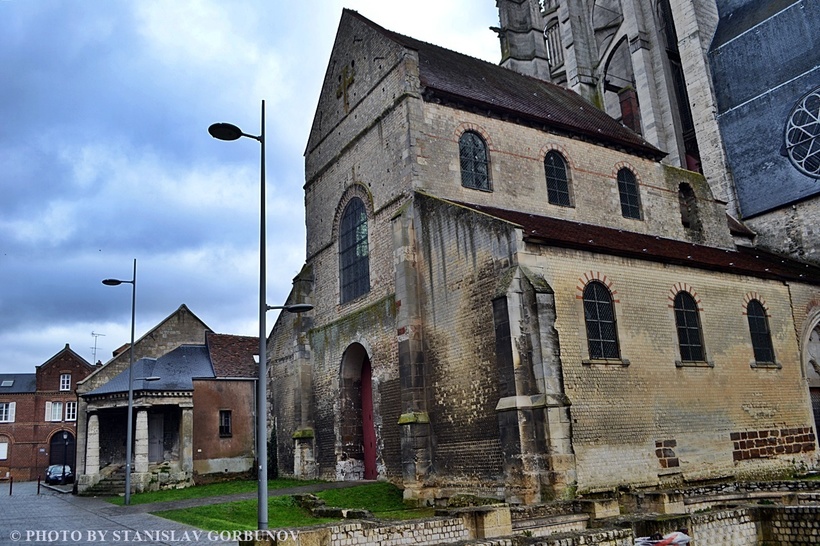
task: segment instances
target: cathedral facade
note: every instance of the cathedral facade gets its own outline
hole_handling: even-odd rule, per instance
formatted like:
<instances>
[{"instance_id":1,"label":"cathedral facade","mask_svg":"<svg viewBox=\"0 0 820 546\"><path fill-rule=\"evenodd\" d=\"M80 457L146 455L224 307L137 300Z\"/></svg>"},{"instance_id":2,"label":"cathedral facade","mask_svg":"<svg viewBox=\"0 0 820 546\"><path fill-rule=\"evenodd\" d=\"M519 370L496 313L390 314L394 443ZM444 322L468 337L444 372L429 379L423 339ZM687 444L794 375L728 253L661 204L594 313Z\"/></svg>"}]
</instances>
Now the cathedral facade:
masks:
<instances>
[{"instance_id":1,"label":"cathedral facade","mask_svg":"<svg viewBox=\"0 0 820 546\"><path fill-rule=\"evenodd\" d=\"M817 464L817 445L810 398L811 359L804 343L820 320L820 270L753 247L754 232L726 214L727 199L710 183L706 161L669 135L660 140L612 118L588 93L554 84L542 30L530 60L507 55L501 67L388 31L353 11L344 10L306 149L307 257L287 303L313 303L312 313L279 317L269 341L272 440L280 474L341 480L386 479L403 485L406 498L428 503L462 491L527 503L574 494L786 473ZM508 2L523 17L544 14L538 2ZM500 2L502 28L510 23ZM521 74L521 66L533 66L533 76ZM505 52L515 50L508 32ZM575 77L567 64L566 85ZM621 109L623 88L614 103Z\"/></svg>"}]
</instances>

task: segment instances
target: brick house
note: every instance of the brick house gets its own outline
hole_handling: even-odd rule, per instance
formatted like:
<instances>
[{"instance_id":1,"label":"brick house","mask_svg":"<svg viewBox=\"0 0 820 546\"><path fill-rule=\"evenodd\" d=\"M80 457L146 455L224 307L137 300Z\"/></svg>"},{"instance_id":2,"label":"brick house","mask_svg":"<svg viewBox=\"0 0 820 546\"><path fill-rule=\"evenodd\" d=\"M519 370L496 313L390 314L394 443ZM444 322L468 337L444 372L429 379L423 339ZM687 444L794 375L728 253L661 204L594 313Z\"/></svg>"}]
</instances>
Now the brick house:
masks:
<instances>
[{"instance_id":1,"label":"brick house","mask_svg":"<svg viewBox=\"0 0 820 546\"><path fill-rule=\"evenodd\" d=\"M753 233L729 216L702 174L662 163L666 153L568 89L386 30L353 11L344 10L306 149L307 258L288 301L313 303L313 313L278 317L269 344L271 411L280 473L343 480L382 478L403 484L406 498L427 502L463 491L520 502L627 487L658 487L731 476L741 478L787 471L818 462L804 348L820 317L820 269L751 247Z\"/></svg>"},{"instance_id":2,"label":"brick house","mask_svg":"<svg viewBox=\"0 0 820 546\"><path fill-rule=\"evenodd\" d=\"M254 358L258 351L258 338L215 334L184 305L135 342L135 358L133 370L133 440L132 488L136 491L191 484L198 475L247 473L253 466L255 451L254 403L257 372ZM123 478L126 452L129 364L129 350L124 350L78 386L81 408L78 458L78 491L83 494L109 490Z\"/></svg>"},{"instance_id":3,"label":"brick house","mask_svg":"<svg viewBox=\"0 0 820 546\"><path fill-rule=\"evenodd\" d=\"M67 464L73 468L75 464L76 429L78 406L76 384L94 371L94 367L75 352L66 344L65 348L44 363L36 367L35 374L0 374L0 478L12 477L17 480L33 480L43 476L46 468L51 464Z\"/></svg>"}]
</instances>

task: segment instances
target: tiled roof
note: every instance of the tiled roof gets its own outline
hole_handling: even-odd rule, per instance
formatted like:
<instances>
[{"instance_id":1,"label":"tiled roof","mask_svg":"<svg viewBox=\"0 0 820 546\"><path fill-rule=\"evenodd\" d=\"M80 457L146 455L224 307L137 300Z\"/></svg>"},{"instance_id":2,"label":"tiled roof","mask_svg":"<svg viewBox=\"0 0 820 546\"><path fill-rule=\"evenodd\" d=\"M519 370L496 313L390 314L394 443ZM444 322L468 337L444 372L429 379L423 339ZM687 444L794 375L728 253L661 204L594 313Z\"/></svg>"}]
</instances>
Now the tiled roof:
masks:
<instances>
[{"instance_id":1,"label":"tiled roof","mask_svg":"<svg viewBox=\"0 0 820 546\"><path fill-rule=\"evenodd\" d=\"M420 79L426 96L477 107L563 132L585 137L598 143L626 149L639 154L659 159L666 154L653 146L636 133L619 123L576 93L557 85L518 73L500 66L396 33L383 28L354 11L345 10L394 42L418 52Z\"/></svg>"},{"instance_id":2,"label":"tiled roof","mask_svg":"<svg viewBox=\"0 0 820 546\"><path fill-rule=\"evenodd\" d=\"M206 336L206 343L216 377L227 378L253 378L258 376L258 367L254 359L259 351L259 337L254 337L219 334L208 332Z\"/></svg>"},{"instance_id":3,"label":"tiled roof","mask_svg":"<svg viewBox=\"0 0 820 546\"><path fill-rule=\"evenodd\" d=\"M149 358L142 358L133 363L132 378L160 377L155 381L148 381L137 379L133 381L133 391L193 391L193 378L214 378L214 372L208 357L208 353L205 345L182 345L157 359ZM128 379L129 373L127 368L106 383L82 396L91 396L123 392L128 392Z\"/></svg>"},{"instance_id":4,"label":"tiled roof","mask_svg":"<svg viewBox=\"0 0 820 546\"><path fill-rule=\"evenodd\" d=\"M742 247L729 250L610 228L491 207L462 203L457 204L515 224L522 228L525 240L532 243L583 250L604 254L622 256L645 260L772 279L798 281L820 284L820 268L758 249Z\"/></svg>"},{"instance_id":5,"label":"tiled roof","mask_svg":"<svg viewBox=\"0 0 820 546\"><path fill-rule=\"evenodd\" d=\"M0 395L14 393L32 393L36 391L36 374L32 373L28 373L24 374L0 374ZM3 387L4 382L8 385Z\"/></svg>"}]
</instances>

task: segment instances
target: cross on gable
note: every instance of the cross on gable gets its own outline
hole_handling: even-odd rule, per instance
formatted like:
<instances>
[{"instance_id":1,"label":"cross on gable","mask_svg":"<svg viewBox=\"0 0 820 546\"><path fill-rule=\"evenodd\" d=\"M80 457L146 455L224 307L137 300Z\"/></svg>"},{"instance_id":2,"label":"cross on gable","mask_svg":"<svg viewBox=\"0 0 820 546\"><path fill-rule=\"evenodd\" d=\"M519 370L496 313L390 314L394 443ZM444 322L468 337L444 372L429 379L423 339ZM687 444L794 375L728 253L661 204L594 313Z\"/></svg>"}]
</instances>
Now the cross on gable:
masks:
<instances>
[{"instance_id":1,"label":"cross on gable","mask_svg":"<svg viewBox=\"0 0 820 546\"><path fill-rule=\"evenodd\" d=\"M351 84L354 83L355 74L352 65L345 65L342 70L342 72L339 77L340 84L336 92L336 98L343 98L345 113L349 113L349 98L348 89Z\"/></svg>"}]
</instances>

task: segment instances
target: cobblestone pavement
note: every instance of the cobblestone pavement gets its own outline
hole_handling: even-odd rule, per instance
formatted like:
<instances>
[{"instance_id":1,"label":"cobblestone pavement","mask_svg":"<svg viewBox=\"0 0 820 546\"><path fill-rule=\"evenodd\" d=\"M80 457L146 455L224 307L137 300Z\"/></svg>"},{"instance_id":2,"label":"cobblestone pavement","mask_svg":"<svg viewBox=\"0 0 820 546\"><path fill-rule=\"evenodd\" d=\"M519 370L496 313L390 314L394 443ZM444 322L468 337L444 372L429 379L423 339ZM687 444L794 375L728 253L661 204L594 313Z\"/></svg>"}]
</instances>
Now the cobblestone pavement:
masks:
<instances>
[{"instance_id":1,"label":"cobblestone pavement","mask_svg":"<svg viewBox=\"0 0 820 546\"><path fill-rule=\"evenodd\" d=\"M70 494L71 486L41 486L38 495L36 482L22 482L14 483L11 497L8 482L0 482L0 546L25 545L81 546L105 544L139 544L145 546L179 546L183 545L224 546L237 546L237 540L228 534L204 531L152 515L147 513L258 498L257 493L253 492L213 497L127 506L117 506L95 497L81 497ZM269 491L269 496L316 492L321 490L352 487L366 482L327 482Z\"/></svg>"},{"instance_id":2,"label":"cobblestone pavement","mask_svg":"<svg viewBox=\"0 0 820 546\"><path fill-rule=\"evenodd\" d=\"M38 495L36 482L15 482L10 496L8 482L0 482L0 546L27 545L79 546L117 544L139 544L145 546L174 546L183 545L236 546L238 541L226 540L232 537L204 531L155 516L140 510L116 506L98 498L79 497L42 486Z\"/></svg>"}]
</instances>

